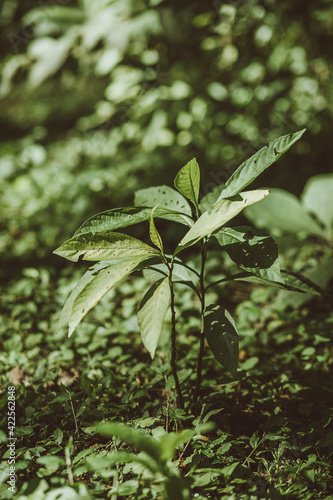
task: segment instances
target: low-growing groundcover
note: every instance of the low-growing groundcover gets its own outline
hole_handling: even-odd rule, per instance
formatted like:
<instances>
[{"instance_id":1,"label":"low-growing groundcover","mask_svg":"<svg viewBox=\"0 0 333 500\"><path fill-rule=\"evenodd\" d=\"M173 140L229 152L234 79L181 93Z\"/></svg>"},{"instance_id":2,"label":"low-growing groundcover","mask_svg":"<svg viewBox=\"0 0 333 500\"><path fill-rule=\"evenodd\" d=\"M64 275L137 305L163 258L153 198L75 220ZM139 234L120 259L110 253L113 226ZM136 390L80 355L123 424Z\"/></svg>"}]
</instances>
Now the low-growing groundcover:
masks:
<instances>
[{"instance_id":1,"label":"low-growing groundcover","mask_svg":"<svg viewBox=\"0 0 333 500\"><path fill-rule=\"evenodd\" d=\"M103 298L69 339L63 330L55 336L59 310L81 273L76 264L58 272L43 268L25 268L20 279L6 285L2 292L3 315L0 325L3 345L1 373L3 382L1 398L3 431L0 435L3 451L0 498L8 498L7 387L14 386L16 398L16 498L112 498L192 498L207 499L234 498L330 498L333 489L332 474L332 330L333 316L327 295L315 296L303 309L295 310L275 306L275 290L259 283L224 280L238 269L229 253L222 254L216 245L206 265L206 273L225 284L220 288L208 287L206 291L207 304L223 304L235 320L239 333L238 374L236 379L218 364L209 350L204 350L200 399L192 400L197 378L196 364L200 351L198 333L201 327L200 300L190 287L177 294L174 306L177 323L177 372L185 404L183 409L177 405L169 353L172 316L167 313L153 360L141 342L137 317L138 307L150 276L129 278ZM186 263L193 268L198 264L194 255Z\"/></svg>"}]
</instances>

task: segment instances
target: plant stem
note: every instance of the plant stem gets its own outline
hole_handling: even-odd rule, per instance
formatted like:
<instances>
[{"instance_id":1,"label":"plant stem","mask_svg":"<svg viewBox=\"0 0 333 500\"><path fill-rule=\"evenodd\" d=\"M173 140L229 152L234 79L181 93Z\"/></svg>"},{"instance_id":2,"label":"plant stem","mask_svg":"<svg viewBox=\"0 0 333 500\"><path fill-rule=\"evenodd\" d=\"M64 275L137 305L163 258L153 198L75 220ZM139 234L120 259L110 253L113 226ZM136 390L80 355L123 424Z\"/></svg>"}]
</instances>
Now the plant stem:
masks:
<instances>
[{"instance_id":1,"label":"plant stem","mask_svg":"<svg viewBox=\"0 0 333 500\"><path fill-rule=\"evenodd\" d=\"M196 402L198 397L201 385L202 375L202 362L204 353L205 339L204 327L205 299L204 273L205 269L206 255L206 243L207 242L203 241L201 251L201 261L200 282L201 308L201 322L200 343L198 360L197 367L197 375L196 386L194 396L194 402Z\"/></svg>"},{"instance_id":2,"label":"plant stem","mask_svg":"<svg viewBox=\"0 0 333 500\"><path fill-rule=\"evenodd\" d=\"M176 325L175 312L174 293L174 289L172 280L173 260L169 269L169 282L171 298L171 304L170 302L171 312L171 317L172 321L171 326L172 329L171 334L171 365L173 377L174 377L177 394L177 398L178 406L182 409L184 409L184 404L181 390L178 376L177 372L176 361Z\"/></svg>"}]
</instances>

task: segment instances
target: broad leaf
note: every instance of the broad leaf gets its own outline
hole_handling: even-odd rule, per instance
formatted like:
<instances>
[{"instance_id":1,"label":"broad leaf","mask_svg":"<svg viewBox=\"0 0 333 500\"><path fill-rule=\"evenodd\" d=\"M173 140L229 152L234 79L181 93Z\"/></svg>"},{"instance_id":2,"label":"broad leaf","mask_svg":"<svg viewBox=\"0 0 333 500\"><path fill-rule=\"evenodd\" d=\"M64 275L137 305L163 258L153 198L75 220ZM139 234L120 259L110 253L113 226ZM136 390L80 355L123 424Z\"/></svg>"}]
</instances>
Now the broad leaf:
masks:
<instances>
[{"instance_id":1,"label":"broad leaf","mask_svg":"<svg viewBox=\"0 0 333 500\"><path fill-rule=\"evenodd\" d=\"M104 232L93 235L81 235L75 236L62 244L54 253L69 260L76 262L80 259L91 261L110 260L136 257L143 256L151 256L160 254L159 251L137 239L121 233Z\"/></svg>"},{"instance_id":2,"label":"broad leaf","mask_svg":"<svg viewBox=\"0 0 333 500\"><path fill-rule=\"evenodd\" d=\"M57 328L58 332L62 327L66 326L69 322L74 301L81 292L96 276L101 270L110 265L110 262L106 261L104 262L100 262L92 266L81 278L71 293L66 302L62 310L58 323Z\"/></svg>"},{"instance_id":3,"label":"broad leaf","mask_svg":"<svg viewBox=\"0 0 333 500\"><path fill-rule=\"evenodd\" d=\"M212 305L207 307L205 314L205 334L209 345L215 358L222 365L236 378L237 376L237 372L239 345L239 338L235 323L228 311L218 305Z\"/></svg>"},{"instance_id":4,"label":"broad leaf","mask_svg":"<svg viewBox=\"0 0 333 500\"><path fill-rule=\"evenodd\" d=\"M270 196L257 205L250 208L245 211L245 215L256 227L268 229L270 232L277 229L283 232L288 232L293 234L303 232L307 234L321 236L323 235L323 231L316 221L308 214L296 196L286 191L279 189L272 189Z\"/></svg>"},{"instance_id":5,"label":"broad leaf","mask_svg":"<svg viewBox=\"0 0 333 500\"><path fill-rule=\"evenodd\" d=\"M160 235L156 228L154 221L154 212L156 208L155 206L151 212L149 224L149 232L150 238L153 244L157 246L163 254L163 243Z\"/></svg>"},{"instance_id":6,"label":"broad leaf","mask_svg":"<svg viewBox=\"0 0 333 500\"><path fill-rule=\"evenodd\" d=\"M88 233L95 234L101 232L109 231L130 226L148 220L151 213L151 208L135 207L126 207L124 208L118 208L105 211L91 217L81 225L79 229L75 232L74 236Z\"/></svg>"},{"instance_id":7,"label":"broad leaf","mask_svg":"<svg viewBox=\"0 0 333 500\"><path fill-rule=\"evenodd\" d=\"M148 188L136 191L135 196L135 205L138 206L155 207L157 204L158 208L155 214L156 217L163 217L164 219L171 220L190 226L193 224L191 207L185 198L177 191L167 186L164 185L160 186Z\"/></svg>"},{"instance_id":8,"label":"broad leaf","mask_svg":"<svg viewBox=\"0 0 333 500\"><path fill-rule=\"evenodd\" d=\"M154 284L147 292L142 301L138 315L138 323L140 328L142 340L144 345L153 359L161 332L164 318L168 309L170 300L170 290L168 278L164 278L163 280Z\"/></svg>"},{"instance_id":9,"label":"broad leaf","mask_svg":"<svg viewBox=\"0 0 333 500\"><path fill-rule=\"evenodd\" d=\"M195 158L194 158L184 166L178 173L175 179L174 184L178 191L193 203L196 208L198 207L198 203L200 184L200 171L199 166Z\"/></svg>"},{"instance_id":10,"label":"broad leaf","mask_svg":"<svg viewBox=\"0 0 333 500\"><path fill-rule=\"evenodd\" d=\"M151 212L151 207L137 206L133 207L124 207L108 210L95 215L86 220L75 233L74 236L76 236L89 233L94 234L101 232L110 231L130 226L149 220ZM157 207L154 213L154 217L169 220L173 220L188 226L192 226L193 222L191 218L185 215L169 209Z\"/></svg>"},{"instance_id":11,"label":"broad leaf","mask_svg":"<svg viewBox=\"0 0 333 500\"><path fill-rule=\"evenodd\" d=\"M237 227L233 228L224 228L219 232L214 235L222 247L226 250L230 257L240 268L266 279L284 283L284 280L281 274L278 258L278 249L276 243L271 237L254 234L254 229L247 227Z\"/></svg>"},{"instance_id":12,"label":"broad leaf","mask_svg":"<svg viewBox=\"0 0 333 500\"><path fill-rule=\"evenodd\" d=\"M237 168L237 169L228 180L225 187L222 191L219 197L219 200L233 196L237 194L241 191L253 181L267 168L272 164L283 154L297 141L299 140L305 131L305 129L301 130L301 131L283 136L272 141L268 145L261 149Z\"/></svg>"},{"instance_id":13,"label":"broad leaf","mask_svg":"<svg viewBox=\"0 0 333 500\"><path fill-rule=\"evenodd\" d=\"M322 175L317 175L309 179L305 186L301 199L307 211L312 212L325 226L330 234L333 223L333 174L324 174Z\"/></svg>"},{"instance_id":14,"label":"broad leaf","mask_svg":"<svg viewBox=\"0 0 333 500\"><path fill-rule=\"evenodd\" d=\"M186 247L192 245L204 237L218 229L242 211L246 207L259 201L269 194L269 190L258 190L254 191L249 191L241 193L231 199L223 199L215 203L211 211L203 213L191 228L185 235L179 244L176 251L177 253Z\"/></svg>"},{"instance_id":15,"label":"broad leaf","mask_svg":"<svg viewBox=\"0 0 333 500\"><path fill-rule=\"evenodd\" d=\"M106 293L119 283L122 279L133 271L141 261L147 257L142 256L134 259L127 259L116 262L108 262L106 267L102 268L101 263L96 265L83 276L78 284L69 297L64 307L59 320L58 330L68 323L69 329L69 336L72 334L76 327L86 315L99 301Z\"/></svg>"}]
</instances>

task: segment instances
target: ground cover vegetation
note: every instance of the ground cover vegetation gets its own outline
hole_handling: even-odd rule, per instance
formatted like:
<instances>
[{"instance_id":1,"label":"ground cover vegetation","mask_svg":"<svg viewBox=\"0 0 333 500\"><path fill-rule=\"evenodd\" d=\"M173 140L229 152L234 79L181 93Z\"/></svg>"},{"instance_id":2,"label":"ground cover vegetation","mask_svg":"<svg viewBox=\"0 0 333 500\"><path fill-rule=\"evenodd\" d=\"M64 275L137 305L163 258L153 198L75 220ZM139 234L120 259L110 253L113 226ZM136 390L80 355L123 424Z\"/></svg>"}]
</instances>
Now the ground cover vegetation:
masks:
<instances>
[{"instance_id":1,"label":"ground cover vegetation","mask_svg":"<svg viewBox=\"0 0 333 500\"><path fill-rule=\"evenodd\" d=\"M92 498L181 498L218 499L332 498L332 274L331 135L333 94L331 72L332 5L327 1L312 2L261 0L218 2L130 1L116 0L24 2L6 0L1 4L0 137L1 365L1 434L0 498L9 496L8 397L15 393L15 499ZM111 208L131 206L135 190L142 206L142 197L151 186L172 186L180 167L195 156L201 169L199 199L203 215L216 200L207 195L230 179L239 166L269 142L304 128L308 129L281 159L252 182L251 190L270 188L271 194L228 221L232 235L251 222L254 238L267 233L277 242L280 267L305 276L325 290L321 295L301 294L247 281L230 281L225 279L239 272L239 262L216 241L205 264L206 276L223 283L206 291L206 303L224 307L234 320L239 334L237 378L218 362L208 344L200 351L201 300L192 288L177 284L174 307L177 324L177 371L185 408L178 403L169 348L173 317L167 311L152 360L153 344L141 341L140 303L148 288L156 283L156 269L134 272L107 293L68 337L65 327L58 331L60 311L88 266L85 262L69 263L52 253L86 220ZM156 201L148 206L147 221L124 230L161 253L159 234L167 261L190 227L160 218ZM199 244L180 251L173 262L186 256L186 265L200 270ZM199 356L203 356L200 397L194 398ZM180 182L178 194L191 203ZM196 207L185 216L196 219ZM149 225L153 242L147 238Z\"/></svg>"}]
</instances>

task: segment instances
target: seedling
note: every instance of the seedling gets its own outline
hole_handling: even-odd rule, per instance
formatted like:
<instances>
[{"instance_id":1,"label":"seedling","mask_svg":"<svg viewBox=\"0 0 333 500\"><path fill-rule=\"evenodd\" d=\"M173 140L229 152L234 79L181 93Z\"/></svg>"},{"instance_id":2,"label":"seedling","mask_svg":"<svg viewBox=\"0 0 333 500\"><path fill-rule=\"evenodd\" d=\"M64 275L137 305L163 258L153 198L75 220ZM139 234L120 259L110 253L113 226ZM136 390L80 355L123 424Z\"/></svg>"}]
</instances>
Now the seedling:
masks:
<instances>
[{"instance_id":1,"label":"seedling","mask_svg":"<svg viewBox=\"0 0 333 500\"><path fill-rule=\"evenodd\" d=\"M165 314L171 308L171 366L180 408L185 406L177 372L176 344L175 283L181 283L192 288L200 299L201 327L196 386L193 396L195 401L200 391L203 353L206 339L215 358L236 378L237 372L239 337L235 323L229 312L220 304L206 304L207 289L222 282L233 280L243 280L306 293L318 293L317 287L300 276L280 270L277 247L272 237L260 235L250 227L230 227L230 221L244 209L270 195L268 190L243 190L295 143L303 134L305 130L283 136L273 141L242 163L223 186L199 200L200 184L200 168L195 158L188 162L178 173L174 182L175 189L167 186L150 187L136 192L134 206L112 209L98 214L85 221L72 237L62 244L54 253L75 262L80 260L97 261L83 276L65 303L59 321L58 330L67 325L71 336L79 323L101 298L124 278L135 271L147 269L155 273L156 278L143 297L138 314L138 321L144 346L153 358L157 348ZM211 240L217 241L221 247L240 268L240 272L215 282L206 282L205 269ZM171 255L165 253L163 239L155 224L156 219L163 219L186 226L187 231ZM151 245L129 235L117 231L148 220ZM186 263L187 248L197 246L201 262L198 270Z\"/></svg>"}]
</instances>

